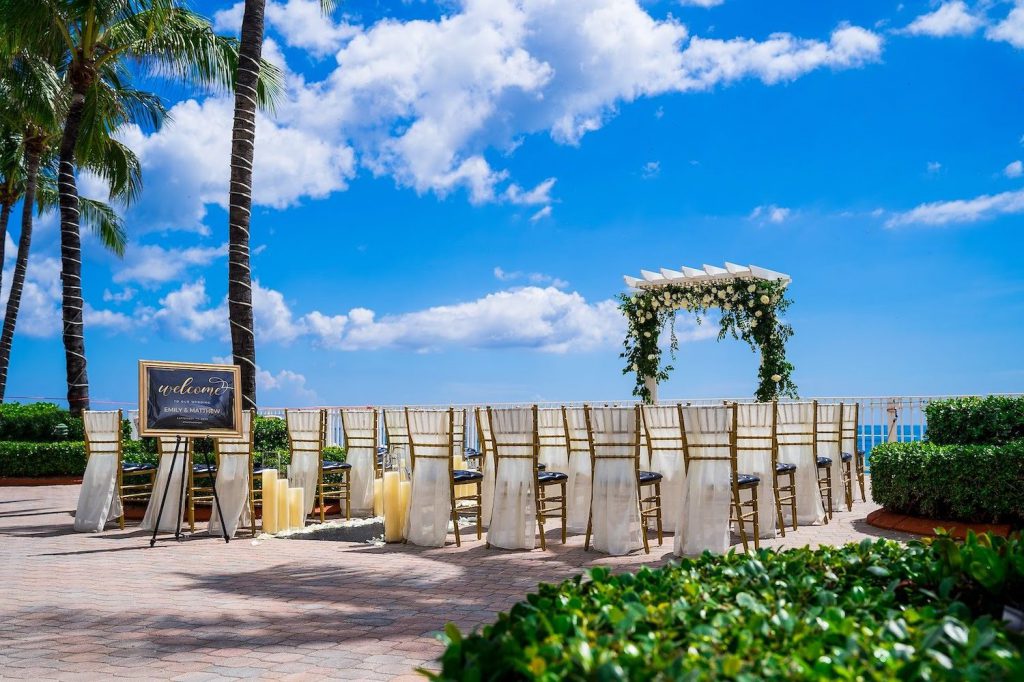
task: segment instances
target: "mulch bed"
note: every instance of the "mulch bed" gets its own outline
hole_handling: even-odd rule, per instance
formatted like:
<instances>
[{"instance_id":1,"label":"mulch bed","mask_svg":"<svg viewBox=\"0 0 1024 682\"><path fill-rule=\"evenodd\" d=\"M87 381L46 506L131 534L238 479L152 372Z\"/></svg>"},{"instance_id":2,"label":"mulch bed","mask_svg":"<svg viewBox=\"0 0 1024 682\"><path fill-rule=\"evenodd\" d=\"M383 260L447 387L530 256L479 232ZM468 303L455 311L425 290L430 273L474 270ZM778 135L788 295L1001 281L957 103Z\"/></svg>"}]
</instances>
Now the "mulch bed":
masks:
<instances>
[{"instance_id":1,"label":"mulch bed","mask_svg":"<svg viewBox=\"0 0 1024 682\"><path fill-rule=\"evenodd\" d=\"M884 509L879 509L869 513L866 519L869 524L882 529L893 530L934 537L936 528L943 528L954 537L960 539L965 538L968 531L972 531L976 534L988 532L1004 537L1008 537L1012 530L1012 526L1008 524L967 523L959 521L923 518L891 512Z\"/></svg>"},{"instance_id":2,"label":"mulch bed","mask_svg":"<svg viewBox=\"0 0 1024 682\"><path fill-rule=\"evenodd\" d=\"M76 485L82 483L82 476L63 476L61 477L0 477L0 487L7 486L43 486L66 485Z\"/></svg>"}]
</instances>

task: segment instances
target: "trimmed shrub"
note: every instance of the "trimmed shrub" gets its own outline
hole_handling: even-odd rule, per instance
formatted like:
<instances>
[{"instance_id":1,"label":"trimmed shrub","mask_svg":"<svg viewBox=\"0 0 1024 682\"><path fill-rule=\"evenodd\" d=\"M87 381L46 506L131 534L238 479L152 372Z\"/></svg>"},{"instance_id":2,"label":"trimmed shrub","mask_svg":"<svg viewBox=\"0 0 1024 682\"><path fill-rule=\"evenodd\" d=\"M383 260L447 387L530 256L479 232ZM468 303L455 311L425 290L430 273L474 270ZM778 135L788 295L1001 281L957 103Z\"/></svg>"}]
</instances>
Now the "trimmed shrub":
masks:
<instances>
[{"instance_id":1,"label":"trimmed shrub","mask_svg":"<svg viewBox=\"0 0 1024 682\"><path fill-rule=\"evenodd\" d=\"M323 452L325 461L347 462L347 453L345 448L338 446L326 446Z\"/></svg>"},{"instance_id":2,"label":"trimmed shrub","mask_svg":"<svg viewBox=\"0 0 1024 682\"><path fill-rule=\"evenodd\" d=\"M927 420L927 440L937 444L1003 444L1024 438L1024 397L987 396L956 398L932 401L925 408Z\"/></svg>"},{"instance_id":3,"label":"trimmed shrub","mask_svg":"<svg viewBox=\"0 0 1024 682\"><path fill-rule=\"evenodd\" d=\"M289 445L287 426L286 422L282 419L277 418L256 416L253 422L254 436L254 448L256 453L267 451L288 451Z\"/></svg>"},{"instance_id":4,"label":"trimmed shrub","mask_svg":"<svg viewBox=\"0 0 1024 682\"><path fill-rule=\"evenodd\" d=\"M0 441L60 442L65 441L81 441L84 437L82 419L70 416L70 412L51 403L32 403L26 404L6 403L0 405ZM61 423L67 427L67 434L61 435L56 431Z\"/></svg>"},{"instance_id":5,"label":"trimmed shrub","mask_svg":"<svg viewBox=\"0 0 1024 682\"><path fill-rule=\"evenodd\" d=\"M62 476L80 476L85 470L86 461L84 443L70 441L46 443L2 441L0 445L0 477L39 477Z\"/></svg>"},{"instance_id":6,"label":"trimmed shrub","mask_svg":"<svg viewBox=\"0 0 1024 682\"><path fill-rule=\"evenodd\" d=\"M437 680L485 680L814 679L1023 679L1022 635L1008 631L1000 619L1004 606L1020 599L1024 585L1024 549L1019 541L970 537L962 548L948 537L903 545L887 540L816 549L762 550L754 554L705 555L661 568L614 575L604 566L556 586L545 584L481 631L466 636L450 622L445 631L440 673L425 673Z\"/></svg>"},{"instance_id":7,"label":"trimmed shrub","mask_svg":"<svg viewBox=\"0 0 1024 682\"><path fill-rule=\"evenodd\" d=\"M1020 528L1024 524L1024 440L1000 446L990 445L938 445L926 442L886 443L873 447L871 454L872 499L890 511L925 517L983 523L1010 523Z\"/></svg>"}]
</instances>

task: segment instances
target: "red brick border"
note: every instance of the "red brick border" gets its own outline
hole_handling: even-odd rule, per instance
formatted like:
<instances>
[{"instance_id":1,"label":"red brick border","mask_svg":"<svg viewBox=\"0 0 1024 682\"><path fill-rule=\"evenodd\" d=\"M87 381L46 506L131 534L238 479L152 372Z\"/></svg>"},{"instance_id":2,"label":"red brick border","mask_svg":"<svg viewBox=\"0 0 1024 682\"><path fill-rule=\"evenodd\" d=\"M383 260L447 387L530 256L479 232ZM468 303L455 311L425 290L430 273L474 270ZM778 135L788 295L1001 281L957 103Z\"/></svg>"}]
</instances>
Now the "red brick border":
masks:
<instances>
[{"instance_id":1,"label":"red brick border","mask_svg":"<svg viewBox=\"0 0 1024 682\"><path fill-rule=\"evenodd\" d=\"M869 513L866 518L867 523L878 528L893 530L934 537L936 528L946 529L954 538L963 539L969 530L977 534L988 532L1004 537L1008 536L1013 528L1008 524L984 524L968 523L957 521L932 519L917 517L891 512L884 509L878 509Z\"/></svg>"},{"instance_id":2,"label":"red brick border","mask_svg":"<svg viewBox=\"0 0 1024 682\"><path fill-rule=\"evenodd\" d=\"M65 485L74 485L81 484L83 479L82 476L61 476L57 477L0 477L0 487L7 486L15 487L22 486L42 486Z\"/></svg>"}]
</instances>

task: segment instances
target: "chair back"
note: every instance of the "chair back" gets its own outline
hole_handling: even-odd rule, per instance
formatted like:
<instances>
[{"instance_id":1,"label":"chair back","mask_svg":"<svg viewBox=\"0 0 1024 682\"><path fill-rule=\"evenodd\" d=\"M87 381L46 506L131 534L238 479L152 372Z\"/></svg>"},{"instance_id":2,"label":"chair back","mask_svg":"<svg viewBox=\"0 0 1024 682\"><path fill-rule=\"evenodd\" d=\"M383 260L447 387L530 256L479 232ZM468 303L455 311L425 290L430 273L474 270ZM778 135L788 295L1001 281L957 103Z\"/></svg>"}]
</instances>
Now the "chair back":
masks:
<instances>
[{"instance_id":1,"label":"chair back","mask_svg":"<svg viewBox=\"0 0 1024 682\"><path fill-rule=\"evenodd\" d=\"M815 427L817 454L833 458L835 464L839 462L840 448L842 433L842 405L837 403L818 403L816 407L816 422Z\"/></svg>"},{"instance_id":2,"label":"chair back","mask_svg":"<svg viewBox=\"0 0 1024 682\"><path fill-rule=\"evenodd\" d=\"M293 460L297 454L313 454L318 461L322 461L323 450L326 445L327 415L326 410L309 409L311 410L287 410L285 415L288 433L289 445Z\"/></svg>"},{"instance_id":3,"label":"chair back","mask_svg":"<svg viewBox=\"0 0 1024 682\"><path fill-rule=\"evenodd\" d=\"M540 449L538 409L535 405L530 407L487 409L487 418L493 439L495 459L499 467L502 459L532 459L535 465Z\"/></svg>"},{"instance_id":4,"label":"chair back","mask_svg":"<svg viewBox=\"0 0 1024 682\"><path fill-rule=\"evenodd\" d=\"M841 428L841 452L856 456L859 450L858 445L859 409L859 403L854 402L841 404L842 423Z\"/></svg>"},{"instance_id":5,"label":"chair back","mask_svg":"<svg viewBox=\"0 0 1024 682\"><path fill-rule=\"evenodd\" d=\"M94 411L88 410L83 412L83 417L86 455L90 456L96 454L117 454L119 461L122 448L121 437L122 410L108 411Z\"/></svg>"},{"instance_id":6,"label":"chair back","mask_svg":"<svg viewBox=\"0 0 1024 682\"><path fill-rule=\"evenodd\" d=\"M568 462L568 454L566 440L565 422L561 408L538 408L536 420L539 448L538 459L549 467L560 471Z\"/></svg>"},{"instance_id":7,"label":"chair back","mask_svg":"<svg viewBox=\"0 0 1024 682\"><path fill-rule=\"evenodd\" d=\"M408 443L412 466L414 470L417 458L446 459L449 470L453 469L455 421L455 411L451 408L443 410L405 409L405 421L407 425Z\"/></svg>"},{"instance_id":8,"label":"chair back","mask_svg":"<svg viewBox=\"0 0 1024 682\"><path fill-rule=\"evenodd\" d=\"M562 406L566 443L566 448L570 457L574 454L585 454L588 458L590 455L590 449L586 416L586 407L570 407Z\"/></svg>"},{"instance_id":9,"label":"chair back","mask_svg":"<svg viewBox=\"0 0 1024 682\"><path fill-rule=\"evenodd\" d=\"M171 435L162 435L157 437L157 449L159 457L170 456L174 454L178 437ZM181 437L181 443L178 447L178 456L191 456L193 443L191 438Z\"/></svg>"},{"instance_id":10,"label":"chair back","mask_svg":"<svg viewBox=\"0 0 1024 682\"><path fill-rule=\"evenodd\" d=\"M643 405L642 410L642 420L645 435L652 461L656 453L663 452L675 453L683 457L685 453L681 411L681 405Z\"/></svg>"},{"instance_id":11,"label":"chair back","mask_svg":"<svg viewBox=\"0 0 1024 682\"><path fill-rule=\"evenodd\" d=\"M734 474L736 470L737 444L737 404L714 406L684 406L680 408L687 465L687 472L696 462L719 461L728 461Z\"/></svg>"},{"instance_id":12,"label":"chair back","mask_svg":"<svg viewBox=\"0 0 1024 682\"><path fill-rule=\"evenodd\" d=\"M811 448L816 456L817 450L817 404L815 400L809 402L777 403L776 409L777 441L779 446L797 446Z\"/></svg>"},{"instance_id":13,"label":"chair back","mask_svg":"<svg viewBox=\"0 0 1024 682\"><path fill-rule=\"evenodd\" d=\"M343 445L348 453L364 451L368 452L374 468L375 476L378 472L377 448L378 444L378 414L376 408L358 408L356 409L344 409L340 411L343 434Z\"/></svg>"},{"instance_id":14,"label":"chair back","mask_svg":"<svg viewBox=\"0 0 1024 682\"><path fill-rule=\"evenodd\" d=\"M592 462L595 463L603 460L632 459L635 464L635 468L639 471L640 449L640 406L631 407L597 407L585 406L584 411L587 429L588 441Z\"/></svg>"},{"instance_id":15,"label":"chair back","mask_svg":"<svg viewBox=\"0 0 1024 682\"><path fill-rule=\"evenodd\" d=\"M765 471L770 462L772 472L778 460L777 440L776 403L741 403L736 405L737 433L737 458L756 461L764 466Z\"/></svg>"},{"instance_id":16,"label":"chair back","mask_svg":"<svg viewBox=\"0 0 1024 682\"><path fill-rule=\"evenodd\" d=\"M386 438L388 447L392 449L399 447L409 446L409 435L406 414L404 409L386 409L384 412L384 421Z\"/></svg>"},{"instance_id":17,"label":"chair back","mask_svg":"<svg viewBox=\"0 0 1024 682\"><path fill-rule=\"evenodd\" d=\"M214 451L219 462L220 457L225 455L232 456L248 456L251 461L253 453L254 435L252 427L252 410L242 410L242 434L240 438L231 438L219 437L214 440Z\"/></svg>"},{"instance_id":18,"label":"chair back","mask_svg":"<svg viewBox=\"0 0 1024 682\"><path fill-rule=\"evenodd\" d=\"M456 453L462 453L465 448L465 438L467 413L465 408L453 408L453 443Z\"/></svg>"}]
</instances>

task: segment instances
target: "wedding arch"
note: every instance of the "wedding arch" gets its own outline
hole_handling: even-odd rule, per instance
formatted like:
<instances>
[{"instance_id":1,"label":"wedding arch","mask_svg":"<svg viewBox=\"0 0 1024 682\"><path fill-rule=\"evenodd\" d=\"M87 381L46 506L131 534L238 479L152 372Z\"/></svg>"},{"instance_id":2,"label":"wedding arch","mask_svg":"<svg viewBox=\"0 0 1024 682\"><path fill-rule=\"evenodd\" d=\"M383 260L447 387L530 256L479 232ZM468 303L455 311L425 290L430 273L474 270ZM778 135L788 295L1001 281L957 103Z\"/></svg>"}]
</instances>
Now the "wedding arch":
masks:
<instances>
[{"instance_id":1,"label":"wedding arch","mask_svg":"<svg viewBox=\"0 0 1024 682\"><path fill-rule=\"evenodd\" d=\"M634 373L637 378L633 393L647 403L656 401L657 384L667 379L673 366L661 364L662 348L658 340L667 325L670 331L669 351L674 360L678 347L675 326L676 311L683 310L693 313L698 324L704 323L712 309L720 310L718 341L728 336L745 341L760 354L759 381L755 396L760 401L769 401L782 396L797 397L796 386L791 379L793 367L786 357L786 342L793 333L792 327L779 318L791 303L785 292L792 279L788 275L752 265L741 266L726 262L725 269L704 264L701 270L683 266L679 271L662 268L658 273L641 270L641 278L625 276L624 281L634 291L620 296L620 307L627 320L628 328L621 357L627 361L623 374Z\"/></svg>"}]
</instances>

